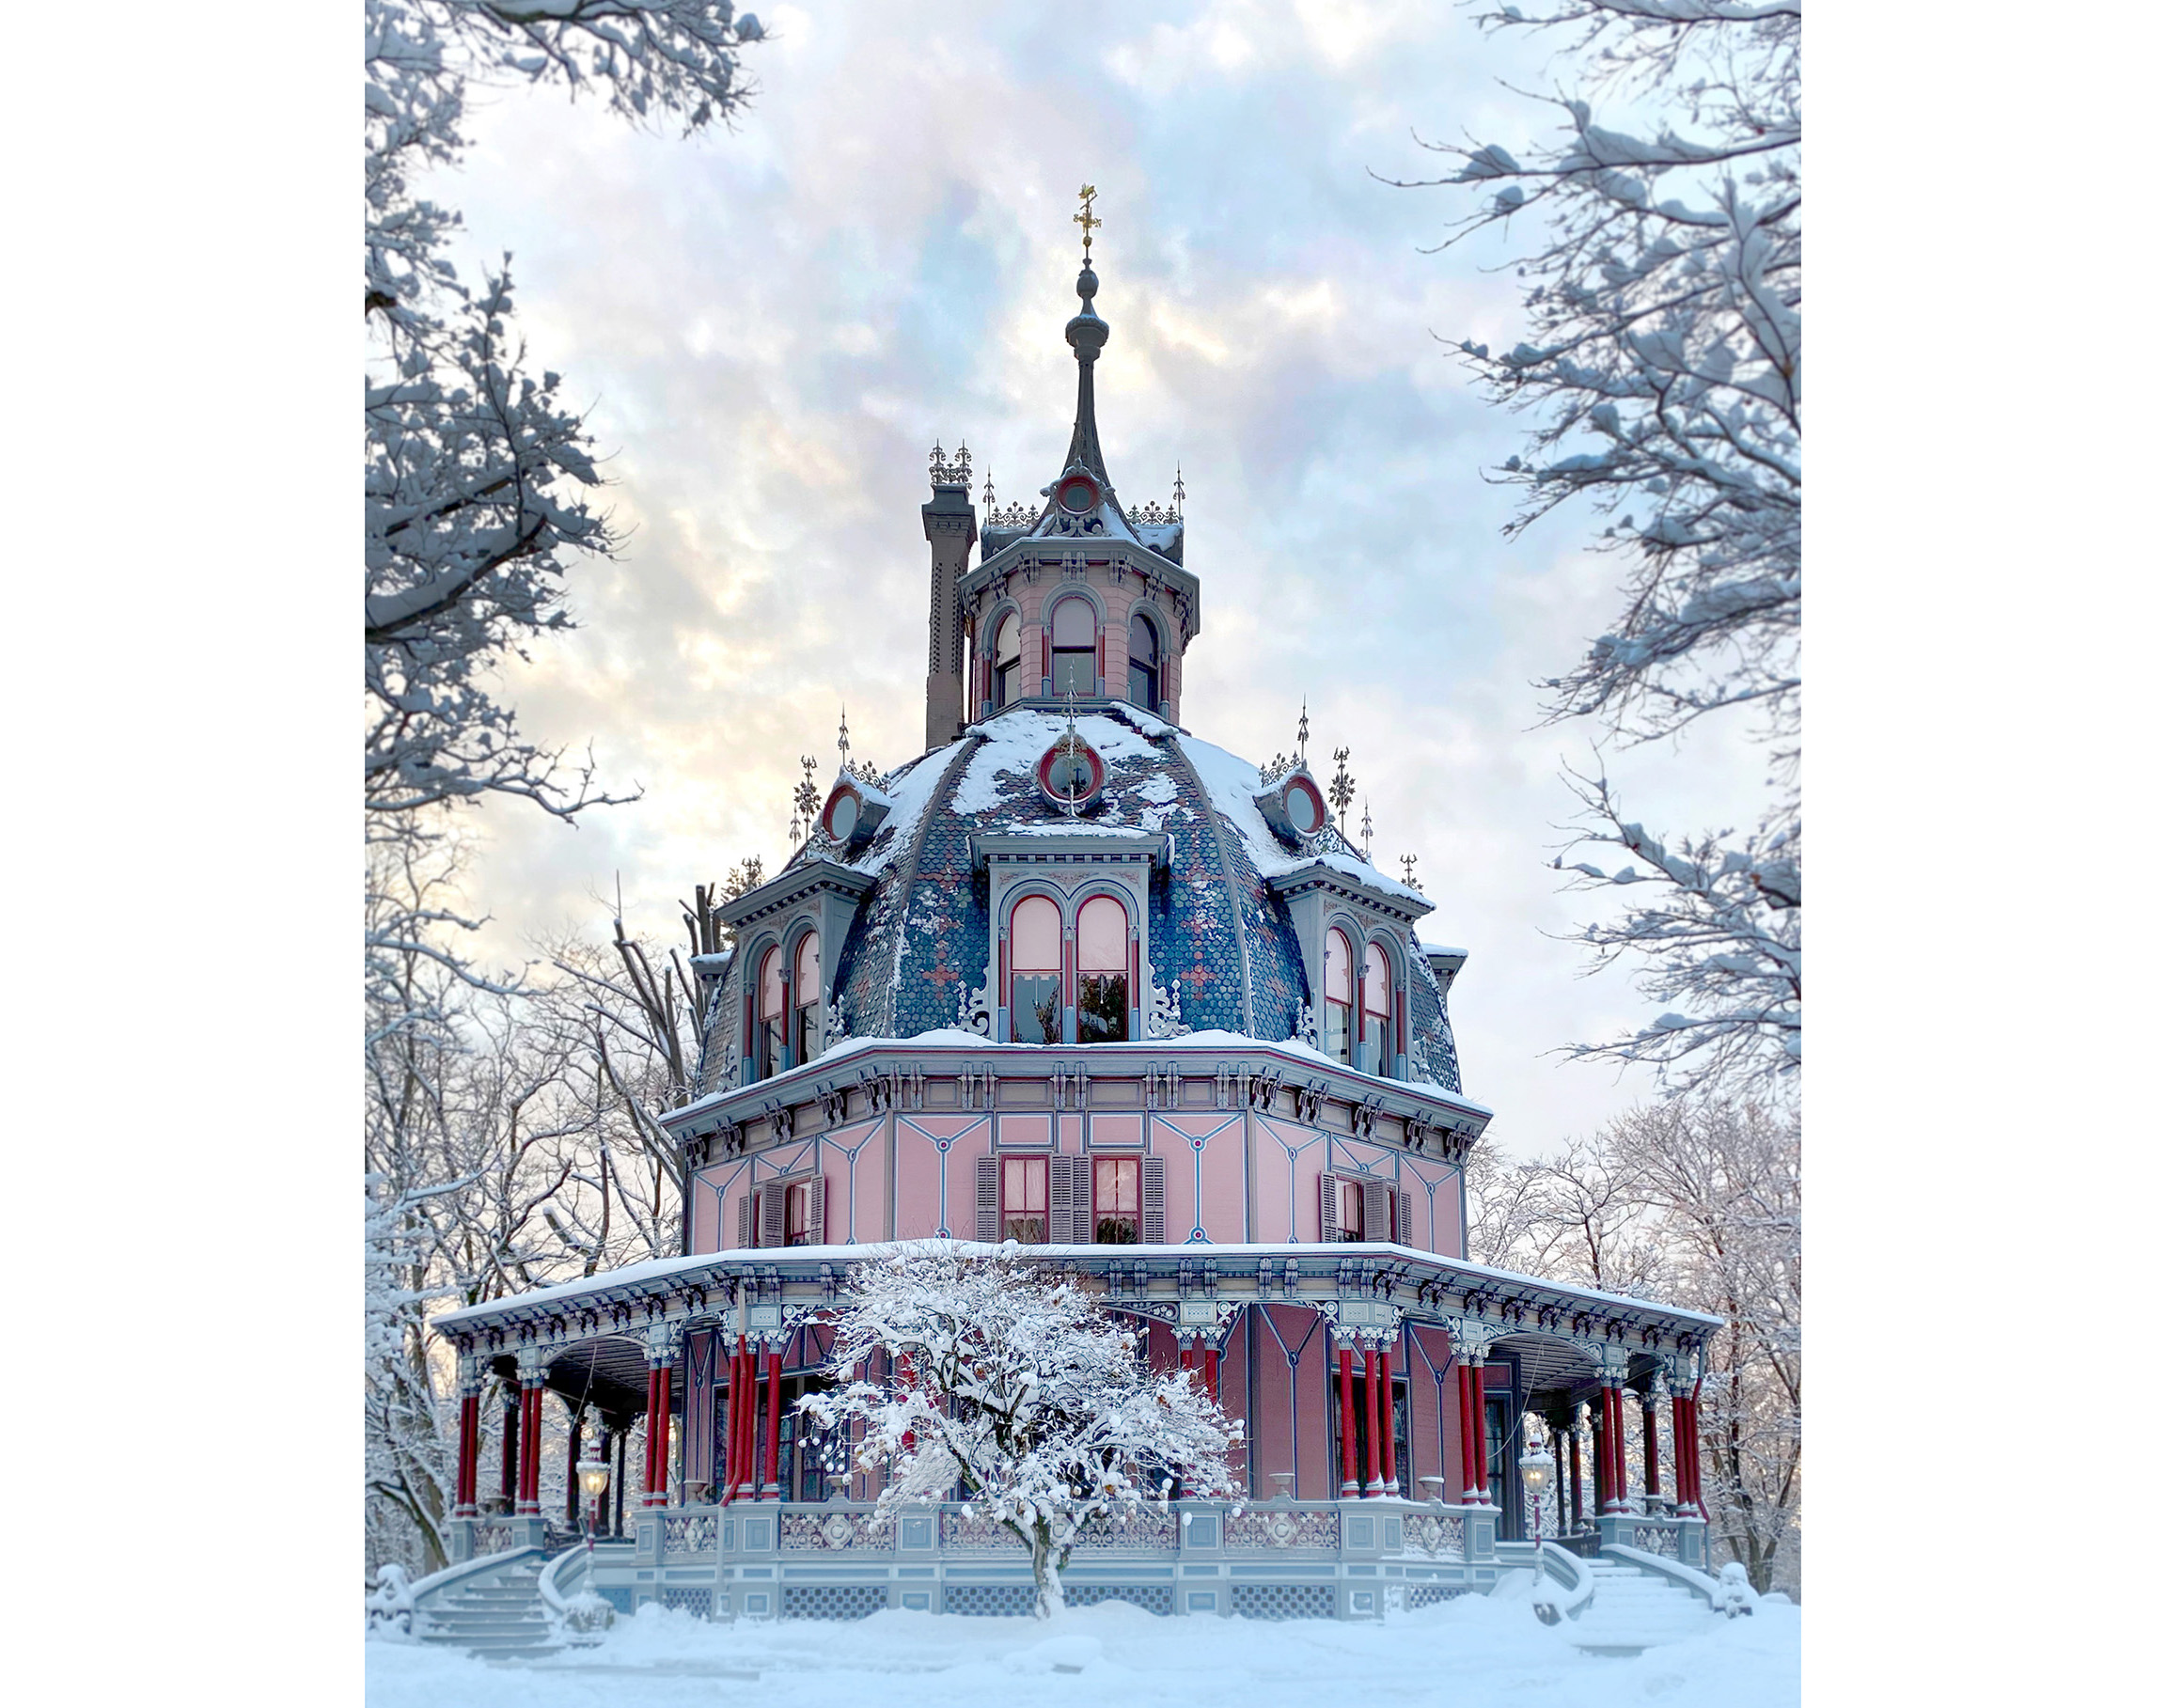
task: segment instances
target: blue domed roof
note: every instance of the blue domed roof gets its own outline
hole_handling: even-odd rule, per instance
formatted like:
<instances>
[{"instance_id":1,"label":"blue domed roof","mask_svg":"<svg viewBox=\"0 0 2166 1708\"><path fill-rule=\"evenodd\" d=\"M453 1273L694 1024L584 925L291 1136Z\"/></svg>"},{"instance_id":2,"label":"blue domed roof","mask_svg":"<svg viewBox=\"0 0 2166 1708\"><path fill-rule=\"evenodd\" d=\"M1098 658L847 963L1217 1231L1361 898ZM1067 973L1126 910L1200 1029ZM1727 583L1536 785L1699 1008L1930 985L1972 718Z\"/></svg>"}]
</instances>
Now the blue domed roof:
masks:
<instances>
[{"instance_id":1,"label":"blue domed roof","mask_svg":"<svg viewBox=\"0 0 2166 1708\"><path fill-rule=\"evenodd\" d=\"M1392 900L1407 917L1429 911L1426 897L1371 867L1329 825L1295 846L1273 833L1253 798L1265 785L1256 766L1119 701L1075 714L1074 729L1105 761L1105 785L1085 811L1072 816L1041 791L1038 762L1069 730L1069 717L1025 706L1000 713L879 780L889 809L873 836L853 850L815 832L777 876L820 861L871 877L841 946L835 986L849 1036L906 1038L966 1025L968 992L985 982L991 926L988 875L973 862L972 838L988 835L1125 838L1150 833L1166 838L1166 859L1150 883L1148 937L1153 981L1163 991L1179 987L1180 1017L1188 1031L1231 1033L1273 1042L1297 1038L1311 994L1289 907L1265 880L1321 864L1358 888ZM1459 1092L1460 1074L1441 986L1408 932L1408 1078Z\"/></svg>"}]
</instances>

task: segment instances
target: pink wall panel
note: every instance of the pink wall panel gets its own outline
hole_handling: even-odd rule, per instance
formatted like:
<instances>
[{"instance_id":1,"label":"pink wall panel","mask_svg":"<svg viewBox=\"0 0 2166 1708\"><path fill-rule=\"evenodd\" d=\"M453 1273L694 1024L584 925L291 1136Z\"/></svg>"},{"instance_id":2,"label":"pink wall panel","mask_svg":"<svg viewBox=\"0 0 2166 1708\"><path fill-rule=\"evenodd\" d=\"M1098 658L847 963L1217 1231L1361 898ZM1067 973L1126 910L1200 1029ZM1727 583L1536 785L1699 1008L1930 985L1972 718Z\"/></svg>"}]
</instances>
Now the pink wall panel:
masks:
<instances>
[{"instance_id":1,"label":"pink wall panel","mask_svg":"<svg viewBox=\"0 0 2166 1708\"><path fill-rule=\"evenodd\" d=\"M895 1205L896 1237L904 1240L934 1237L941 1223L941 1206L939 1194L940 1156L935 1144L909 1121L896 1120L896 1168Z\"/></svg>"},{"instance_id":2,"label":"pink wall panel","mask_svg":"<svg viewBox=\"0 0 2166 1708\"><path fill-rule=\"evenodd\" d=\"M1261 1117L1255 1119L1256 1230L1251 1237L1259 1242L1313 1242L1316 1238L1316 1176L1320 1172L1326 1141L1322 1134L1289 1121Z\"/></svg>"},{"instance_id":3,"label":"pink wall panel","mask_svg":"<svg viewBox=\"0 0 2166 1708\"><path fill-rule=\"evenodd\" d=\"M1200 1220L1209 1239L1216 1243L1239 1243L1247 1240L1245 1161L1243 1153L1244 1125L1237 1119L1229 1130L1209 1142L1201 1160L1201 1210Z\"/></svg>"},{"instance_id":4,"label":"pink wall panel","mask_svg":"<svg viewBox=\"0 0 2166 1708\"><path fill-rule=\"evenodd\" d=\"M730 1249L737 1245L737 1200L750 1190L753 1164L746 1158L707 1167L698 1177L705 1188L695 1198L696 1253ZM715 1243L703 1246L697 1244L699 1199L711 1200Z\"/></svg>"},{"instance_id":5,"label":"pink wall panel","mask_svg":"<svg viewBox=\"0 0 2166 1708\"><path fill-rule=\"evenodd\" d=\"M721 1225L720 1201L716 1195L715 1182L722 1170L707 1169L695 1176L692 1196L691 1253L695 1255L711 1253L721 1249Z\"/></svg>"},{"instance_id":6,"label":"pink wall panel","mask_svg":"<svg viewBox=\"0 0 2166 1708\"><path fill-rule=\"evenodd\" d=\"M1407 1493L1418 1498L1428 1498L1436 1490L1418 1481L1421 1476L1444 1476L1443 1498L1455 1501L1462 1491L1457 1485L1459 1443L1456 1412L1456 1374L1451 1365L1449 1337L1439 1330L1416 1326L1408 1333L1407 1370L1412 1424L1414 1466ZM1440 1401L1436 1373L1442 1371L1444 1381Z\"/></svg>"},{"instance_id":7,"label":"pink wall panel","mask_svg":"<svg viewBox=\"0 0 2166 1708\"><path fill-rule=\"evenodd\" d=\"M981 1117L960 1123L948 1153L948 1176L947 1224L952 1237L968 1240L976 1239L976 1159L993 1152L991 1117Z\"/></svg>"},{"instance_id":8,"label":"pink wall panel","mask_svg":"<svg viewBox=\"0 0 2166 1708\"><path fill-rule=\"evenodd\" d=\"M1091 1142L1098 1145L1140 1145L1143 1138L1143 1118L1142 1114L1099 1113L1090 1117ZM1065 1117L1063 1120L1064 1131L1063 1143L1073 1135L1077 1117Z\"/></svg>"},{"instance_id":9,"label":"pink wall panel","mask_svg":"<svg viewBox=\"0 0 2166 1708\"><path fill-rule=\"evenodd\" d=\"M1457 1170L1448 1166L1407 1158L1403 1161L1402 1184L1412 1197L1418 1242L1425 1248L1454 1257L1464 1256L1459 1225L1459 1194Z\"/></svg>"},{"instance_id":10,"label":"pink wall panel","mask_svg":"<svg viewBox=\"0 0 2166 1708\"><path fill-rule=\"evenodd\" d=\"M999 1141L1004 1146L1051 1146L1053 1116L1041 1114L1004 1114L999 1119Z\"/></svg>"},{"instance_id":11,"label":"pink wall panel","mask_svg":"<svg viewBox=\"0 0 2166 1708\"><path fill-rule=\"evenodd\" d=\"M1336 1470L1328 1465L1328 1424L1323 1408L1325 1372L1328 1358L1328 1328L1313 1311L1302 1307L1274 1305L1262 1308L1256 1328L1257 1449L1257 1494L1267 1498L1278 1491L1269 1475L1277 1471L1297 1471L1296 1498L1328 1498L1336 1494ZM1289 1352L1296 1356L1297 1364L1289 1368Z\"/></svg>"},{"instance_id":12,"label":"pink wall panel","mask_svg":"<svg viewBox=\"0 0 2166 1708\"><path fill-rule=\"evenodd\" d=\"M886 1120L875 1118L851 1124L823 1136L821 1167L827 1183L827 1241L831 1244L868 1243L886 1237Z\"/></svg>"},{"instance_id":13,"label":"pink wall panel","mask_svg":"<svg viewBox=\"0 0 2166 1708\"><path fill-rule=\"evenodd\" d=\"M1149 1120L1152 1153L1166 1159L1166 1240L1175 1245L1194 1238L1201 1212L1212 1201L1213 1182L1231 1170L1233 1184L1230 1216L1222 1213L1216 1224L1201 1222L1205 1237L1224 1244L1241 1239L1240 1177L1242 1165L1243 1116L1218 1110L1208 1114L1154 1114ZM1199 1201L1200 1184L1203 1194L1202 1205Z\"/></svg>"}]
</instances>

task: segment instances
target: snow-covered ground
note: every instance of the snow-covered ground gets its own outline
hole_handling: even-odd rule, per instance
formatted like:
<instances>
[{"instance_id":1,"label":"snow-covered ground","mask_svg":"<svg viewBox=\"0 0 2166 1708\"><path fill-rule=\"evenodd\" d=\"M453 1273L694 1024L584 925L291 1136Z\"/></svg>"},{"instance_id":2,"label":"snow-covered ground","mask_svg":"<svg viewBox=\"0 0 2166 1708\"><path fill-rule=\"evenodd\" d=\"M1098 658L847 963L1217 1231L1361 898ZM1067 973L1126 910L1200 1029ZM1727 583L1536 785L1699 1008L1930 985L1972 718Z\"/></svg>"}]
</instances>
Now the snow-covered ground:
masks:
<instances>
[{"instance_id":1,"label":"snow-covered ground","mask_svg":"<svg viewBox=\"0 0 2166 1708\"><path fill-rule=\"evenodd\" d=\"M1119 1603L1071 1611L1048 1625L1024 1619L963 1618L889 1611L863 1621L715 1624L650 1607L616 1625L598 1647L564 1652L529 1665L491 1665L437 1646L376 1640L367 1645L367 1700L371 1708L639 1708L787 1701L793 1708L952 1708L958 1703L1024 1700L1051 1708L1253 1708L1351 1700L1385 1704L1480 1702L1483 1708L1617 1708L1618 1703L1658 1702L1665 1708L1780 1708L1799 1702L1800 1609L1764 1600L1753 1618L1709 1622L1705 1635L1622 1659L1585 1655L1569 1645L1570 1627L1546 1628L1530 1615L1523 1580L1492 1597L1471 1596L1375 1623L1158 1618Z\"/></svg>"}]
</instances>

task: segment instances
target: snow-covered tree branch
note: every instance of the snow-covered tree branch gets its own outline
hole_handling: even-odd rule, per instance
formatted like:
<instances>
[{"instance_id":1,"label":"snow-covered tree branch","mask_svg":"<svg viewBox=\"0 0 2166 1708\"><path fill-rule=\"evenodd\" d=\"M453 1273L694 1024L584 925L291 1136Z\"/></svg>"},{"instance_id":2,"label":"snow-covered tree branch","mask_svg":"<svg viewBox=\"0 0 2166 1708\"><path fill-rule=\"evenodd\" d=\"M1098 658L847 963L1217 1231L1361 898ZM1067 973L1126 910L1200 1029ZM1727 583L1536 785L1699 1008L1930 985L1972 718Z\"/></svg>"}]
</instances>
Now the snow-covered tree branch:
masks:
<instances>
[{"instance_id":1,"label":"snow-covered tree branch","mask_svg":"<svg viewBox=\"0 0 2166 1708\"><path fill-rule=\"evenodd\" d=\"M945 1497L957 1483L979 1512L1014 1533L1030 1550L1041 1618L1063 1606L1059 1574L1084 1525L1154 1502L1162 1509L1175 1489L1201 1497L1232 1497L1236 1484L1228 1459L1242 1435L1188 1371L1154 1372L1140 1358L1140 1337L1101 1309L1085 1279L1024 1261L1013 1243L997 1248L927 1240L885 1248L854 1268L827 1370L842 1386L799 1402L824 1427L863 1423L858 1466L884 1478L879 1512ZM877 1381L862 1376L876 1354L890 1375Z\"/></svg>"},{"instance_id":2,"label":"snow-covered tree branch","mask_svg":"<svg viewBox=\"0 0 2166 1708\"><path fill-rule=\"evenodd\" d=\"M1715 712L1744 712L1773 756L1775 799L1745 846L1632 847L1599 784L1589 839L1624 844L1674 888L1671 901L1590 932L1602 964L1629 948L1656 964L1650 985L1678 1004L1649 1027L1587 1052L1648 1061L1693 1085L1740 1059L1786 1072L1797 1062L1797 907L1750 882L1772 860L1796 870L1800 852L1796 778L1800 698L1802 225L1799 7L1731 0L1559 0L1530 11L1509 6L1477 13L1484 29L1560 31L1587 84L1626 115L1608 125L1581 92L1545 97L1560 120L1557 139L1515 153L1499 143L1425 144L1458 163L1441 183L1478 193L1478 204L1450 227L1446 246L1533 221L1539 235L1515 255L1530 335L1500 353L1468 338L1457 349L1494 401L1534 417L1528 449L1499 471L1525 500L1507 532L1516 535L1569 499L1585 498L1606 520L1600 541L1625 563L1623 611L1570 671L1544 682L1552 719L1585 717L1625 743L1672 736ZM1781 1002L1760 987L1786 960L1790 992ZM1788 947L1748 975L1759 939ZM1779 1048L1738 1048L1775 1033Z\"/></svg>"}]
</instances>

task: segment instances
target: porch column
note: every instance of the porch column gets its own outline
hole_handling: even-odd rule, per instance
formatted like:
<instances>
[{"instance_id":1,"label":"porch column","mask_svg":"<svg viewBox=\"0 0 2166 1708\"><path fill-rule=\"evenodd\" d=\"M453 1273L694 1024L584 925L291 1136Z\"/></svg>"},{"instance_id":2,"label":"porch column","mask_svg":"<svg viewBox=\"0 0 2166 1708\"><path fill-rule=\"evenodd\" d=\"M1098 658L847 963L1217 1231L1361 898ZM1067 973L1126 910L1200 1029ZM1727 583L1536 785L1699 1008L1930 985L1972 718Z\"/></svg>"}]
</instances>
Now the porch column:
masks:
<instances>
[{"instance_id":1,"label":"porch column","mask_svg":"<svg viewBox=\"0 0 2166 1708\"><path fill-rule=\"evenodd\" d=\"M778 1479L781 1408L782 1352L780 1343L771 1340L768 1345L767 1359L768 1430L765 1444L763 1497L782 1498Z\"/></svg>"},{"instance_id":2,"label":"porch column","mask_svg":"<svg viewBox=\"0 0 2166 1708\"><path fill-rule=\"evenodd\" d=\"M1463 1357L1456 1368L1461 1460L1462 1502L1477 1502L1485 1497L1485 1487L1479 1479L1476 1448L1476 1411L1471 1371Z\"/></svg>"},{"instance_id":3,"label":"porch column","mask_svg":"<svg viewBox=\"0 0 2166 1708\"><path fill-rule=\"evenodd\" d=\"M613 1501L613 1517L609 1531L612 1536L621 1536L623 1529L624 1484L627 1471L628 1439L630 1421L628 1417L614 1433L615 1457L615 1473L612 1479Z\"/></svg>"},{"instance_id":4,"label":"porch column","mask_svg":"<svg viewBox=\"0 0 2166 1708\"><path fill-rule=\"evenodd\" d=\"M1338 1347L1338 1372L1340 1411L1342 1480L1340 1493L1342 1498L1359 1496L1360 1489L1356 1471L1357 1416L1355 1410L1352 1367L1353 1351L1349 1344Z\"/></svg>"},{"instance_id":5,"label":"porch column","mask_svg":"<svg viewBox=\"0 0 2166 1708\"><path fill-rule=\"evenodd\" d=\"M1388 1345L1378 1348L1377 1359L1381 1391L1382 1493L1395 1496L1399 1492L1395 1453L1395 1410L1391 1369L1391 1354Z\"/></svg>"},{"instance_id":6,"label":"porch column","mask_svg":"<svg viewBox=\"0 0 2166 1708\"><path fill-rule=\"evenodd\" d=\"M1641 1415L1644 1466L1644 1492L1650 1498L1650 1512L1654 1511L1653 1502L1661 1493L1657 1417L1658 1398L1662 1379L1658 1373L1651 1378L1641 1396Z\"/></svg>"},{"instance_id":7,"label":"porch column","mask_svg":"<svg viewBox=\"0 0 2166 1708\"><path fill-rule=\"evenodd\" d=\"M584 1405L573 1407L569 1428L566 1465L565 1516L568 1526L576 1527L579 1522L579 1503L580 1496L577 1465L582 1454Z\"/></svg>"},{"instance_id":8,"label":"porch column","mask_svg":"<svg viewBox=\"0 0 2166 1708\"><path fill-rule=\"evenodd\" d=\"M1219 1352L1216 1346L1207 1344L1203 1353L1204 1387L1209 1397L1216 1403L1219 1400Z\"/></svg>"},{"instance_id":9,"label":"porch column","mask_svg":"<svg viewBox=\"0 0 2166 1708\"><path fill-rule=\"evenodd\" d=\"M1570 1527L1576 1531L1583 1521L1584 1512L1581 1458L1581 1430L1579 1422L1580 1407L1573 1407L1571 1423L1566 1432L1569 1457L1570 1508Z\"/></svg>"},{"instance_id":10,"label":"porch column","mask_svg":"<svg viewBox=\"0 0 2166 1708\"><path fill-rule=\"evenodd\" d=\"M502 1411L500 1439L500 1496L506 1513L515 1511L519 1467L522 1462L520 1451L520 1419L524 1402L516 1389L506 1392Z\"/></svg>"},{"instance_id":11,"label":"porch column","mask_svg":"<svg viewBox=\"0 0 2166 1708\"><path fill-rule=\"evenodd\" d=\"M469 1518L478 1515L478 1469L480 1396L480 1373L463 1359L461 1368L458 1461L454 1517Z\"/></svg>"},{"instance_id":12,"label":"porch column","mask_svg":"<svg viewBox=\"0 0 2166 1708\"><path fill-rule=\"evenodd\" d=\"M649 1379L647 1449L642 1506L651 1508L667 1507L668 1496L672 1372L682 1346L681 1328L675 1324L659 1324L648 1332L647 1342Z\"/></svg>"},{"instance_id":13,"label":"porch column","mask_svg":"<svg viewBox=\"0 0 2166 1708\"><path fill-rule=\"evenodd\" d=\"M1680 1389L1672 1394L1673 1448L1680 1512L1689 1507L1698 1516L1705 1517L1699 1488L1699 1461L1695 1399Z\"/></svg>"},{"instance_id":14,"label":"porch column","mask_svg":"<svg viewBox=\"0 0 2166 1708\"><path fill-rule=\"evenodd\" d=\"M1606 1371L1602 1382L1604 1483L1603 1512L1629 1512L1624 1445L1624 1415L1622 1384L1616 1376Z\"/></svg>"},{"instance_id":15,"label":"porch column","mask_svg":"<svg viewBox=\"0 0 2166 1708\"><path fill-rule=\"evenodd\" d=\"M1492 1504L1490 1488L1491 1473L1488 1458L1487 1427L1487 1411L1483 1364L1478 1357L1468 1368L1473 1424L1472 1435L1475 1470L1475 1484L1483 1504Z\"/></svg>"},{"instance_id":16,"label":"porch column","mask_svg":"<svg viewBox=\"0 0 2166 1708\"><path fill-rule=\"evenodd\" d=\"M1365 1395L1368 1427L1364 1467L1365 1477L1362 1491L1364 1497L1380 1497L1384 1491L1381 1471L1378 1367L1378 1350L1373 1342L1363 1348Z\"/></svg>"},{"instance_id":17,"label":"porch column","mask_svg":"<svg viewBox=\"0 0 2166 1708\"><path fill-rule=\"evenodd\" d=\"M521 1516L541 1515L540 1491L541 1454L543 1418L542 1404L544 1372L539 1365L529 1366L523 1363L520 1371L521 1391L521 1448L515 1513Z\"/></svg>"},{"instance_id":18,"label":"porch column","mask_svg":"<svg viewBox=\"0 0 2166 1708\"><path fill-rule=\"evenodd\" d=\"M740 1411L743 1396L743 1337L739 1335L736 1344L730 1349L726 1389L727 1395L720 1449L721 1461L717 1493L719 1504L730 1504L743 1473L743 1455L740 1438Z\"/></svg>"}]
</instances>

